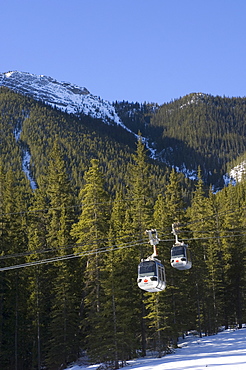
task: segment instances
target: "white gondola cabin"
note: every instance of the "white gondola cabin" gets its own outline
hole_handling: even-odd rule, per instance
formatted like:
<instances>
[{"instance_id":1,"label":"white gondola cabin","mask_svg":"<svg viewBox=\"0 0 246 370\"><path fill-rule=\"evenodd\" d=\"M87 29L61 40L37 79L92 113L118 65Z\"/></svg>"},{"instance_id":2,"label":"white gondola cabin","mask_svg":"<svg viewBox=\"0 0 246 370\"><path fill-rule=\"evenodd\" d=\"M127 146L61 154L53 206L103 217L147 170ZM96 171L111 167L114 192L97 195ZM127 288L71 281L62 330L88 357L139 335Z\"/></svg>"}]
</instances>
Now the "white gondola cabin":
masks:
<instances>
[{"instance_id":1,"label":"white gondola cabin","mask_svg":"<svg viewBox=\"0 0 246 370\"><path fill-rule=\"evenodd\" d=\"M148 258L150 259L142 260L138 266L138 284L139 288L149 292L158 292L164 290L166 287L166 282L165 271L164 267L158 259L154 258Z\"/></svg>"},{"instance_id":2,"label":"white gondola cabin","mask_svg":"<svg viewBox=\"0 0 246 370\"><path fill-rule=\"evenodd\" d=\"M183 243L179 242L179 243L174 245L171 250L171 266L179 270L186 270L191 268L192 266L191 255L187 245Z\"/></svg>"}]
</instances>

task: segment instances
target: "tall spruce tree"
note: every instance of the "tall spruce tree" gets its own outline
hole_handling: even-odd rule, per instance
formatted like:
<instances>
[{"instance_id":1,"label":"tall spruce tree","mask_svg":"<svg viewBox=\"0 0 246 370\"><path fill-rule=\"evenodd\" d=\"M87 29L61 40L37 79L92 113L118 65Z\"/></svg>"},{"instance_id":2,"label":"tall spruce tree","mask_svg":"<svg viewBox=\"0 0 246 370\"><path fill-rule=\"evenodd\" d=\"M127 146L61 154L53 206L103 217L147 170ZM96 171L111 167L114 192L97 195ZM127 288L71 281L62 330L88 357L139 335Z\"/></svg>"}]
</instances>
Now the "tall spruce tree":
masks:
<instances>
[{"instance_id":1,"label":"tall spruce tree","mask_svg":"<svg viewBox=\"0 0 246 370\"><path fill-rule=\"evenodd\" d=\"M197 319L195 325L201 336L202 331L209 333L214 332L216 314L215 291L214 258L213 260L214 251L214 247L209 248L208 240L206 239L214 229L214 213L216 209L212 192L209 200L205 195L204 184L199 170L198 181L196 185L196 189L193 195L191 206L188 210L187 214L189 218L191 234L194 240L191 241L190 246L192 253L193 266L191 272L195 286L197 311L196 315Z\"/></svg>"},{"instance_id":2,"label":"tall spruce tree","mask_svg":"<svg viewBox=\"0 0 246 370\"><path fill-rule=\"evenodd\" d=\"M103 283L105 298L103 309L108 318L106 327L107 331L104 333L109 359L114 361L114 367L119 367L119 360L124 364L126 360L136 355L136 351L139 347L139 343L137 339L139 335L140 312L137 300L139 296L139 290L136 283L136 277L138 260L134 244L138 245L133 241L132 228L132 222L129 216L129 210L126 210L126 204L122 193L118 192L114 201L111 214L109 238L110 253L107 253L105 264L105 269L106 275Z\"/></svg>"},{"instance_id":3,"label":"tall spruce tree","mask_svg":"<svg viewBox=\"0 0 246 370\"><path fill-rule=\"evenodd\" d=\"M242 327L243 309L243 294L245 279L245 267L244 263L245 257L245 245L243 237L243 227L241 222L242 216L242 197L238 198L237 187L230 185L227 189L221 210L223 213L223 225L222 223L223 232L221 233L223 261L225 266L226 294L224 303L227 308L228 318L228 323L231 325L238 325L240 329Z\"/></svg>"},{"instance_id":4,"label":"tall spruce tree","mask_svg":"<svg viewBox=\"0 0 246 370\"><path fill-rule=\"evenodd\" d=\"M26 334L27 318L27 308L26 304L27 298L27 286L26 282L28 273L27 269L15 269L2 272L0 278L1 295L0 322L0 367L8 369L19 369L28 368L30 359L29 346L29 338ZM17 265L24 262L24 255L27 250L27 210L29 206L31 197L31 191L27 181L21 172L8 171L6 174L1 173L1 191L2 195L1 204L2 215L1 246L1 267L5 267L9 265Z\"/></svg>"},{"instance_id":5,"label":"tall spruce tree","mask_svg":"<svg viewBox=\"0 0 246 370\"><path fill-rule=\"evenodd\" d=\"M136 153L133 156L133 161L130 166L128 176L129 178L127 196L129 204L128 208L129 216L131 220L131 225L129 225L128 234L130 228L133 235L132 241L140 240L139 241L138 253L135 247L135 255L139 258L138 263L142 259L147 257L153 253L150 248L147 247L148 243L145 233L146 230L151 228L153 222L152 218L154 201L150 191L150 166L147 160L146 150L140 134L139 136ZM141 328L141 343L142 355L145 356L146 354L147 336L146 317L145 294L142 290L138 290L138 294L139 298L136 302L138 305L134 311L140 313L139 317ZM135 268L137 269L137 263Z\"/></svg>"},{"instance_id":6,"label":"tall spruce tree","mask_svg":"<svg viewBox=\"0 0 246 370\"><path fill-rule=\"evenodd\" d=\"M223 226L223 219L221 216L219 199L210 189L209 196L205 202L203 225L201 225L204 231L200 231L200 238L205 236L205 239L200 241L201 248L203 252L203 257L200 253L200 259L197 263L204 267L205 262L205 267L201 273L203 277L202 280L204 285L202 299L203 306L202 310L203 322L203 331L208 334L212 334L217 332L220 325L227 325L227 319L228 315L225 303L227 295L225 276L226 273L222 249L223 249L221 238Z\"/></svg>"},{"instance_id":7,"label":"tall spruce tree","mask_svg":"<svg viewBox=\"0 0 246 370\"><path fill-rule=\"evenodd\" d=\"M50 314L51 308L50 304L51 300L50 289L47 289L47 285L50 285L50 271L44 263L33 267L29 267L28 284L28 294L29 292L28 305L29 333L32 344L31 348L32 358L30 362L31 367L40 370L45 363L47 347L47 344L50 338L48 333L50 320ZM29 220L28 227L28 252L26 260L29 264L53 256L53 253L47 251L47 215L48 201L46 196L40 189L36 189L34 193L34 198L32 206L29 208L30 212L28 216Z\"/></svg>"},{"instance_id":8,"label":"tall spruce tree","mask_svg":"<svg viewBox=\"0 0 246 370\"><path fill-rule=\"evenodd\" d=\"M79 302L77 281L74 278L74 272L71 263L59 261L50 267L51 288L50 292L52 296L49 333L50 334L49 347L47 355L47 363L51 369L65 364L76 358L79 350L78 335L79 309ZM58 257L66 256L67 253L71 254L71 248L73 240L70 233L72 225L75 219L74 214L74 195L70 181L66 172L65 163L58 139L56 139L51 153L48 170L47 183L47 193L49 201L47 235L47 245L54 251L54 255Z\"/></svg>"},{"instance_id":9,"label":"tall spruce tree","mask_svg":"<svg viewBox=\"0 0 246 370\"><path fill-rule=\"evenodd\" d=\"M109 227L109 198L105 188L103 176L99 168L99 161L95 159L91 159L91 166L84 176L85 184L80 192L80 197L82 209L78 222L74 224L72 229L71 234L76 240L78 246L75 248L75 252L81 254L81 267L84 273L83 284L83 303L85 311L85 318L82 323L82 332L86 337L86 341L85 345L92 360L103 360L105 355L105 349L101 344L101 339L104 335L104 329L105 321L102 314L102 302L104 298L102 283L104 271L104 253L102 253L108 245L107 239Z\"/></svg>"}]
</instances>

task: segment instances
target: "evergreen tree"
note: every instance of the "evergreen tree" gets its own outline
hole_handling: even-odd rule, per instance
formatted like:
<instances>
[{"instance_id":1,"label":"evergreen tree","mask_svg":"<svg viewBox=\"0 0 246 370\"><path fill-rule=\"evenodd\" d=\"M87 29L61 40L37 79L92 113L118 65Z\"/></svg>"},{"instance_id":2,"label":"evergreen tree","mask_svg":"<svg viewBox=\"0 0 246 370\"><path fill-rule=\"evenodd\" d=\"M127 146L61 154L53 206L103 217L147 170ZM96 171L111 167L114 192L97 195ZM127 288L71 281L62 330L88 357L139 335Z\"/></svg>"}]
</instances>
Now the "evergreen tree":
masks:
<instances>
[{"instance_id":1,"label":"evergreen tree","mask_svg":"<svg viewBox=\"0 0 246 370\"><path fill-rule=\"evenodd\" d=\"M151 197L150 188L150 166L147 161L147 156L145 147L143 142L141 136L139 136L137 147L136 154L133 155L133 162L130 167L129 172L129 186L127 194L130 202L130 206L134 229L141 239L145 230L151 227L152 219L151 221L152 211L154 201Z\"/></svg>"},{"instance_id":2,"label":"evergreen tree","mask_svg":"<svg viewBox=\"0 0 246 370\"><path fill-rule=\"evenodd\" d=\"M0 343L1 349L0 366L7 369L16 368L22 369L28 366L30 354L28 352L29 342L29 338L26 334L27 318L27 308L26 304L27 296L27 287L26 283L27 275L27 269L15 269L1 272L0 281L1 292L0 296L1 304L0 312L1 316L0 321ZM26 180L20 172L9 171L5 174L1 173L1 191L3 196L1 200L2 219L1 252L1 267L21 264L25 261L23 256L27 249L27 232L26 234L27 223L26 212L30 203L31 193Z\"/></svg>"},{"instance_id":3,"label":"evergreen tree","mask_svg":"<svg viewBox=\"0 0 246 370\"><path fill-rule=\"evenodd\" d=\"M29 267L28 284L28 291L29 295L28 304L28 319L31 324L29 326L29 335L31 339L31 345L32 361L29 363L33 366L31 367L40 370L45 363L47 344L49 340L48 330L50 321L50 313L51 309L50 304L51 299L50 290L46 288L50 285L50 271L44 263L33 267ZM32 206L30 208L28 228L28 252L26 260L29 263L42 260L54 256L47 249L47 226L48 228L47 211L48 205L47 198L40 189L35 189L34 198Z\"/></svg>"},{"instance_id":4,"label":"evergreen tree","mask_svg":"<svg viewBox=\"0 0 246 370\"><path fill-rule=\"evenodd\" d=\"M215 286L216 286L214 270L214 256L215 252L214 245L208 243L207 237L215 228L215 224L214 213L216 209L214 202L212 192L209 200L205 195L204 184L199 170L199 176L195 191L192 200L191 206L187 213L190 223L190 227L194 240L189 244L192 252L193 265L191 273L196 287L195 291L196 293L197 318L196 327L199 332L205 331L207 333L211 333L216 332L216 319L217 313L215 297Z\"/></svg>"},{"instance_id":5,"label":"evergreen tree","mask_svg":"<svg viewBox=\"0 0 246 370\"><path fill-rule=\"evenodd\" d=\"M138 263L142 259L147 257L153 253L147 246L147 240L144 244L144 234L146 230L151 228L152 224L152 217L154 201L151 196L150 189L150 166L147 161L146 150L140 134L137 145L136 154L133 155L133 162L130 167L129 172L129 182L127 196L129 200L129 215L131 220L131 224L128 230L131 229L135 240L139 240L139 258ZM134 310L137 312L141 312L140 316L141 318L141 341L142 355L146 356L146 348L147 332L145 315L146 317L146 309L144 301L144 292L139 290L138 294L139 298L136 302L140 305ZM137 253L135 249L135 254Z\"/></svg>"},{"instance_id":6,"label":"evergreen tree","mask_svg":"<svg viewBox=\"0 0 246 370\"><path fill-rule=\"evenodd\" d=\"M243 294L245 279L245 267L244 263L245 257L245 244L242 235L244 230L241 221L242 210L241 209L241 201L237 196L237 188L230 185L225 193L226 197L225 196L221 210L223 213L223 222L222 226L223 230L221 234L222 240L222 248L223 262L225 267L226 293L224 303L227 309L226 311L228 316L228 323L233 324L237 324L240 328L242 327L243 305Z\"/></svg>"},{"instance_id":7,"label":"evergreen tree","mask_svg":"<svg viewBox=\"0 0 246 370\"><path fill-rule=\"evenodd\" d=\"M205 263L206 267L203 271L204 292L203 297L203 310L204 332L210 334L216 333L221 322L227 326L227 309L225 303L227 295L225 279L225 274L226 274L223 254L222 249L223 249L221 240L222 226L222 221L220 213L220 205L218 201L218 197L215 197L211 189L206 204L204 211L205 218L203 224L205 235L207 234L208 239L202 242L203 256L203 260ZM202 255L200 255L201 261L202 259Z\"/></svg>"},{"instance_id":8,"label":"evergreen tree","mask_svg":"<svg viewBox=\"0 0 246 370\"><path fill-rule=\"evenodd\" d=\"M76 253L81 254L81 267L84 271L84 279L83 283L85 315L85 319L82 323L83 329L83 334L86 335L86 345L89 355L94 359L101 361L105 355L104 347L102 346L101 339L104 335L104 327L105 321L102 314L102 302L104 298L104 294L102 286L104 265L104 256L103 252L107 246L107 236L109 228L109 201L107 192L105 190L103 177L99 169L99 161L94 158L91 162L91 166L84 176L85 184L80 193L82 209L78 222L74 224L71 233L76 239L78 245L75 249Z\"/></svg>"},{"instance_id":9,"label":"evergreen tree","mask_svg":"<svg viewBox=\"0 0 246 370\"><path fill-rule=\"evenodd\" d=\"M79 351L78 342L79 304L77 280L73 278L74 272L69 262L56 262L54 267L50 267L49 278L52 279L51 288L50 292L54 298L51 304L50 326L49 331L50 335L49 348L47 355L47 362L51 368L67 364L71 359L75 359ZM50 159L47 181L47 192L49 203L47 233L47 245L55 252L55 256L66 256L67 253L71 254L71 248L73 240L70 234L72 224L75 220L74 211L74 197L71 185L66 172L65 164L59 144L58 139L56 139Z\"/></svg>"}]
</instances>

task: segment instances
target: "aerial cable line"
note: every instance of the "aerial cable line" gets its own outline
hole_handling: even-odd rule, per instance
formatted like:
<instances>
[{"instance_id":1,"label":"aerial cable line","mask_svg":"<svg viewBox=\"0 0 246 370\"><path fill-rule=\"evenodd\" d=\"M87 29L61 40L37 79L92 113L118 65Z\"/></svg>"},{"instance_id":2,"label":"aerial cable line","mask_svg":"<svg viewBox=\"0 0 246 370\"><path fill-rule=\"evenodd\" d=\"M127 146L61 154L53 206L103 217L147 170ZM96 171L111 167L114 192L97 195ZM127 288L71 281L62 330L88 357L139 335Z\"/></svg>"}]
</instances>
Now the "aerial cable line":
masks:
<instances>
[{"instance_id":1,"label":"aerial cable line","mask_svg":"<svg viewBox=\"0 0 246 370\"><path fill-rule=\"evenodd\" d=\"M112 252L123 249L141 245L146 243L146 241L140 242L121 246L114 248L114 246L104 247L100 249L72 254L61 256L59 256L48 259L39 260L16 265L8 266L1 268L0 267L0 272L5 271L33 266L39 265L41 264L52 263L60 261L62 261L75 258L88 256L103 253ZM229 235L209 237L202 237L185 239L183 239L187 241L198 240L219 239L237 237L242 236L246 236L246 234L237 234L235 235ZM161 240L159 241L168 242L173 241L173 239L170 239L166 240Z\"/></svg>"},{"instance_id":2,"label":"aerial cable line","mask_svg":"<svg viewBox=\"0 0 246 370\"><path fill-rule=\"evenodd\" d=\"M75 243L67 245L60 245L51 247L48 247L41 249L26 250L26 251L9 255L0 255L0 260L6 259L9 258L16 258L30 255L34 254L38 254L56 252L63 249L69 249L87 246L89 242L84 242L82 243ZM129 243L129 241L124 242L124 239L129 238L134 238L134 234L124 234L126 235L117 238L119 243L113 246L114 247L120 244ZM103 238L105 239L98 239L94 241L90 242L90 246L96 245L99 243L108 243L108 238ZM143 239L139 239L141 240L135 240L135 243L142 243Z\"/></svg>"},{"instance_id":3,"label":"aerial cable line","mask_svg":"<svg viewBox=\"0 0 246 370\"><path fill-rule=\"evenodd\" d=\"M221 232L219 233L223 232L230 233L241 232L241 230L235 229L231 229L225 228L227 229L224 229L220 231L218 229L206 230L185 230L185 229L180 231L180 233L184 234L191 233L208 234L210 233Z\"/></svg>"},{"instance_id":4,"label":"aerial cable line","mask_svg":"<svg viewBox=\"0 0 246 370\"><path fill-rule=\"evenodd\" d=\"M10 255L0 255L0 260L11 258L16 258L37 254L47 253L56 252L62 249L69 249L87 246L89 244L87 243L77 243L79 244L66 245L58 246L51 248L35 250L28 250L24 252L12 254ZM98 239L98 240L91 242L90 241L90 246L96 245L99 243L108 242L108 239ZM143 242L142 238L141 240L135 241L135 243L141 243ZM125 237L129 237L133 235L129 234L121 238L124 239ZM112 247L116 247L119 245L115 244L117 245L110 246ZM125 244L122 241L121 244Z\"/></svg>"},{"instance_id":5,"label":"aerial cable line","mask_svg":"<svg viewBox=\"0 0 246 370\"><path fill-rule=\"evenodd\" d=\"M146 241L145 241L141 243L135 243L115 248L112 247L112 246L99 249L91 251L81 252L80 253L61 256L55 257L48 259L39 260L16 265L8 266L0 268L0 272L5 271L21 268L23 268L43 264L56 262L75 258L88 256L107 252L112 252L123 249L131 247L140 245L141 244L146 244Z\"/></svg>"},{"instance_id":6,"label":"aerial cable line","mask_svg":"<svg viewBox=\"0 0 246 370\"><path fill-rule=\"evenodd\" d=\"M3 260L13 258L19 258L29 256L36 254L42 254L56 252L63 249L69 249L83 247L88 245L88 243L79 243L77 244L65 245L53 247L49 247L45 249L32 250L28 250L24 252L7 255L0 255L0 261ZM205 234L217 232L223 232L232 233L239 232L240 234L235 234L226 236L219 236L219 238L227 237L242 236L246 235L240 233L240 230L224 230L220 231L216 229L212 230L208 230L204 231L196 230L182 230L181 233L196 233ZM193 238L185 237L181 238L186 241L199 240L204 240L214 238L218 238L218 236L211 237L207 236L200 237L191 237ZM163 238L172 234L171 232L167 234L162 234L158 231L160 238L160 242L173 242L173 238L163 239ZM90 246L96 245L98 243L108 242L108 239L99 239L95 241L90 243ZM129 234L122 236L123 240L128 237L133 237L133 234ZM138 243L142 244L143 239L135 241L136 245ZM112 246L113 247L118 247L119 243Z\"/></svg>"},{"instance_id":7,"label":"aerial cable line","mask_svg":"<svg viewBox=\"0 0 246 370\"><path fill-rule=\"evenodd\" d=\"M201 237L187 238L183 239L187 241L197 240L201 240L216 239L230 238L237 237L246 236L246 233L240 233L242 234L226 235L211 236Z\"/></svg>"},{"instance_id":8,"label":"aerial cable line","mask_svg":"<svg viewBox=\"0 0 246 370\"><path fill-rule=\"evenodd\" d=\"M217 239L222 239L227 238L225 239L236 237L246 236L246 233L242 233L240 234L226 235L210 236L199 237L187 238L182 238L183 241L189 242L198 240L202 240ZM172 241L174 240L159 240L165 242Z\"/></svg>"}]
</instances>

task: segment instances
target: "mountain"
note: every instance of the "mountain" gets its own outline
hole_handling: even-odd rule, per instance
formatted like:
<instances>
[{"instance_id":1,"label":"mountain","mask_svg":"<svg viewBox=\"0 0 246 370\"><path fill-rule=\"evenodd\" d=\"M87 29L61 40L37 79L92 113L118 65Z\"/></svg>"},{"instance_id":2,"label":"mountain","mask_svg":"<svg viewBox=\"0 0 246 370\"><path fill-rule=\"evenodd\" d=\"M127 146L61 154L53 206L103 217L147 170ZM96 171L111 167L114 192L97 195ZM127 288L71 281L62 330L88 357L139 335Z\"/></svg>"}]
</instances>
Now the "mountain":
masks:
<instances>
[{"instance_id":1,"label":"mountain","mask_svg":"<svg viewBox=\"0 0 246 370\"><path fill-rule=\"evenodd\" d=\"M92 110L90 115L83 113L69 114L56 107L47 104L48 95L44 102L39 99L33 99L29 94L25 94L5 86L0 86L0 129L1 133L0 154L0 161L4 171L11 169L16 172L25 173L33 188L40 187L43 180L47 175L47 170L52 149L55 141L58 136L65 158L67 171L75 188L80 189L82 185L83 175L90 165L90 160L96 157L99 161L104 173L107 187L110 193L114 193L120 184L125 185L127 180L127 168L136 149L137 135L125 126L119 118L117 120L118 124L112 121L107 123L99 118L95 118ZM151 162L150 176L158 177L158 185L153 183L153 197L165 186L167 167L162 163Z\"/></svg>"},{"instance_id":2,"label":"mountain","mask_svg":"<svg viewBox=\"0 0 246 370\"><path fill-rule=\"evenodd\" d=\"M24 72L14 71L0 74L0 86L4 86L21 95L32 98L38 101L83 120L84 124L91 129L94 128L99 135L107 133L114 141L133 148L139 133L141 134L151 157L158 165L162 163L171 167L175 167L177 171L181 172L188 178L197 180L197 171L200 166L205 183L209 186L211 185L216 189L221 189L226 184L234 179L234 172L229 173L234 167L239 158L243 157L246 151L246 129L245 125L246 109L246 98L228 98L199 93L193 93L171 102L161 105L144 103L116 102L111 103L91 94L87 88L66 82L59 82L53 78L41 75L36 75Z\"/></svg>"}]
</instances>

